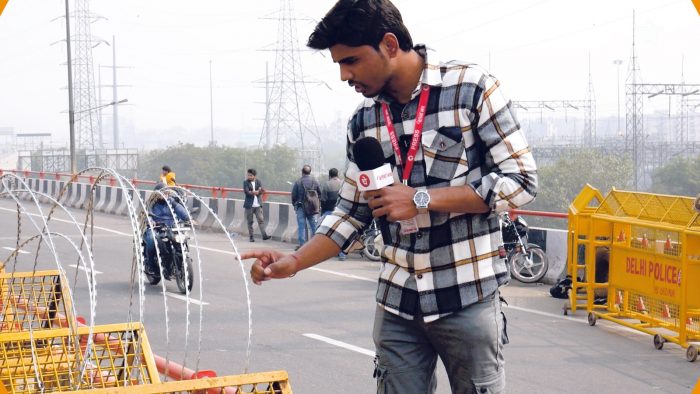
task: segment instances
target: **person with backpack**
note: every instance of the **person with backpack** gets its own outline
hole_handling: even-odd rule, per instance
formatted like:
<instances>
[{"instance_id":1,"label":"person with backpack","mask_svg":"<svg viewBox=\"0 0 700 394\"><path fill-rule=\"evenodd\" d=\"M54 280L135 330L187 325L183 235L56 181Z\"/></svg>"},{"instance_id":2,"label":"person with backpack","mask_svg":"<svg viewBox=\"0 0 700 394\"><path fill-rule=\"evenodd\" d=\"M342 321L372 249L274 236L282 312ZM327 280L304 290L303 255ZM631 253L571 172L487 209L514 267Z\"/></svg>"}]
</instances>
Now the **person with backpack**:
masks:
<instances>
[{"instance_id":1,"label":"person with backpack","mask_svg":"<svg viewBox=\"0 0 700 394\"><path fill-rule=\"evenodd\" d=\"M311 167L305 164L302 169L302 176L294 183L291 196L292 198L292 204L296 212L298 229L298 238L299 244L295 250L305 243L307 239L307 222L313 235L316 231L316 226L321 207L320 198L321 192L319 182L311 176Z\"/></svg>"},{"instance_id":2,"label":"person with backpack","mask_svg":"<svg viewBox=\"0 0 700 394\"><path fill-rule=\"evenodd\" d=\"M321 208L322 214L318 223L321 223L327 215L331 214L335 207L342 184L342 180L338 176L338 170L334 168L329 169L328 181L323 184L321 190ZM342 250L338 255L338 259L343 262L346 258L346 255Z\"/></svg>"}]
</instances>

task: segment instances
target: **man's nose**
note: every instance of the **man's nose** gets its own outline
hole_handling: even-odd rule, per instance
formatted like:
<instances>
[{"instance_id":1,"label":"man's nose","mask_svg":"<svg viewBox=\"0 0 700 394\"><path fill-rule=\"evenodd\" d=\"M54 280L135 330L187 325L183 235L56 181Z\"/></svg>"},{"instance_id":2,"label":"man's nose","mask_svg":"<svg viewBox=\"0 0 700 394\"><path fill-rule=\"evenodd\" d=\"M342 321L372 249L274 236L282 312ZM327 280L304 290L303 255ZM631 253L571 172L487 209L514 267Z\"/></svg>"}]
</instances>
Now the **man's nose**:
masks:
<instances>
[{"instance_id":1,"label":"man's nose","mask_svg":"<svg viewBox=\"0 0 700 394\"><path fill-rule=\"evenodd\" d=\"M353 79L353 75L352 74L348 68L341 65L340 68L340 80L344 82Z\"/></svg>"}]
</instances>

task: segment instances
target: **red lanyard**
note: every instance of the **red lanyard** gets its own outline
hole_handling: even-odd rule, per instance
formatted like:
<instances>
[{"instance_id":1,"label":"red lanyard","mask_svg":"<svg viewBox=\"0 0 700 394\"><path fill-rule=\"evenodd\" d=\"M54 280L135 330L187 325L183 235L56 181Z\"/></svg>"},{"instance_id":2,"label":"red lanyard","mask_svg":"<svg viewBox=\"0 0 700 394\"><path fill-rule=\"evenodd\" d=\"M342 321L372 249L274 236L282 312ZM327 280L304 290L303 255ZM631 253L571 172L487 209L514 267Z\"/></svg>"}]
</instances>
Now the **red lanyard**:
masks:
<instances>
[{"instance_id":1,"label":"red lanyard","mask_svg":"<svg viewBox=\"0 0 700 394\"><path fill-rule=\"evenodd\" d=\"M430 90L430 86L424 83L421 87L421 92L415 119L415 124L410 147L406 157L406 162L403 168L402 182L407 185L415 160L415 156L420 145L422 132ZM397 165L401 165L401 153L394 125L391 118L387 103L382 103L383 116L385 121L392 146L395 152Z\"/></svg>"}]
</instances>

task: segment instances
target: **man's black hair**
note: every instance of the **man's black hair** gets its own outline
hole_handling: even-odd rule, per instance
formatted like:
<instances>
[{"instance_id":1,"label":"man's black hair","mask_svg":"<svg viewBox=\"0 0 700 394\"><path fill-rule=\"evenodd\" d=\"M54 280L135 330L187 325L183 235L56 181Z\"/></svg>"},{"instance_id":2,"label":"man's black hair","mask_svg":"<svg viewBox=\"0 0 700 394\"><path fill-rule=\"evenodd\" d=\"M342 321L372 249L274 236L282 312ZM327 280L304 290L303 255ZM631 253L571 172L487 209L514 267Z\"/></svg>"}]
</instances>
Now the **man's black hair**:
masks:
<instances>
[{"instance_id":1,"label":"man's black hair","mask_svg":"<svg viewBox=\"0 0 700 394\"><path fill-rule=\"evenodd\" d=\"M311 169L310 165L304 165L302 168L302 174L305 175L310 175L311 173Z\"/></svg>"},{"instance_id":2,"label":"man's black hair","mask_svg":"<svg viewBox=\"0 0 700 394\"><path fill-rule=\"evenodd\" d=\"M335 168L331 168L329 171L329 178L339 177L338 176L338 170Z\"/></svg>"},{"instance_id":3,"label":"man's black hair","mask_svg":"<svg viewBox=\"0 0 700 394\"><path fill-rule=\"evenodd\" d=\"M337 44L341 44L353 47L365 45L371 45L376 49L386 33L392 33L397 37L400 49L407 51L411 50L413 46L411 35L402 20L401 13L389 0L339 0L317 25L306 43L309 48L320 50L327 49Z\"/></svg>"},{"instance_id":4,"label":"man's black hair","mask_svg":"<svg viewBox=\"0 0 700 394\"><path fill-rule=\"evenodd\" d=\"M252 175L254 176L258 175L256 173L256 170L252 168L249 168L247 171L247 173Z\"/></svg>"},{"instance_id":5,"label":"man's black hair","mask_svg":"<svg viewBox=\"0 0 700 394\"><path fill-rule=\"evenodd\" d=\"M169 166L165 165L162 168L162 170L168 172L168 173L173 171L171 169Z\"/></svg>"}]
</instances>

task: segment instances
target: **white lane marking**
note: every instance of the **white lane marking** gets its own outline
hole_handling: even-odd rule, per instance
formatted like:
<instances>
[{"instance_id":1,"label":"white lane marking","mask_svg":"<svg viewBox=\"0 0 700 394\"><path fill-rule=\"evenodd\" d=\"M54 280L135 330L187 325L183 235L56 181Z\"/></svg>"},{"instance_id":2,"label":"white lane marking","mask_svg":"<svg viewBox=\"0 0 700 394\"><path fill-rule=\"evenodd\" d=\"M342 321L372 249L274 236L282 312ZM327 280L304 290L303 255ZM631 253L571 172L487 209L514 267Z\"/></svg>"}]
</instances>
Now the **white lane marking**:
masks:
<instances>
[{"instance_id":1,"label":"white lane marking","mask_svg":"<svg viewBox=\"0 0 700 394\"><path fill-rule=\"evenodd\" d=\"M6 246L2 248L11 251L15 251L16 248ZM18 253L21 254L29 254L31 253L23 250L19 250Z\"/></svg>"},{"instance_id":2,"label":"white lane marking","mask_svg":"<svg viewBox=\"0 0 700 394\"><path fill-rule=\"evenodd\" d=\"M583 323L588 324L587 318L576 318L576 317L560 315L536 310L521 307L504 305L504 309L511 309L524 312L538 315L567 321ZM613 330L622 331L646 336L647 334L641 331L630 328L622 325L614 324L605 325L605 327ZM598 321L605 321L601 318L598 318Z\"/></svg>"},{"instance_id":3,"label":"white lane marking","mask_svg":"<svg viewBox=\"0 0 700 394\"><path fill-rule=\"evenodd\" d=\"M96 226L93 228L97 229L116 234L126 236L130 236L133 234L130 234L114 230L107 228ZM75 222L69 220L54 218L50 220L67 223L74 224ZM16 212L16 209L12 209L4 208L0 207L0 211L1 210L12 212ZM41 215L34 213L27 213L28 215L33 216L40 217ZM81 225L83 224L79 223L77 224Z\"/></svg>"},{"instance_id":4,"label":"white lane marking","mask_svg":"<svg viewBox=\"0 0 700 394\"><path fill-rule=\"evenodd\" d=\"M184 301L187 301L187 297L184 296L184 295L172 293L170 292L164 292L166 293L162 293L169 297L177 299ZM189 301L190 303L202 306L207 305L209 305L209 303L195 299L191 297L190 296Z\"/></svg>"},{"instance_id":5,"label":"white lane marking","mask_svg":"<svg viewBox=\"0 0 700 394\"><path fill-rule=\"evenodd\" d=\"M375 357L375 351L373 351L343 342L319 335L311 333L304 333L303 336L330 344L336 346L359 353L372 357Z\"/></svg>"},{"instance_id":6,"label":"white lane marking","mask_svg":"<svg viewBox=\"0 0 700 394\"><path fill-rule=\"evenodd\" d=\"M529 313L538 315L557 319L577 322L584 323L588 324L586 319L567 316L546 312L515 306L508 305L504 305L504 309L511 309Z\"/></svg>"},{"instance_id":7,"label":"white lane marking","mask_svg":"<svg viewBox=\"0 0 700 394\"><path fill-rule=\"evenodd\" d=\"M362 277L354 275L328 270L315 267L312 267L308 270L312 270L326 273L339 276L371 282L376 284L377 280Z\"/></svg>"},{"instance_id":8,"label":"white lane marking","mask_svg":"<svg viewBox=\"0 0 700 394\"><path fill-rule=\"evenodd\" d=\"M83 271L90 272L90 271L85 269L83 266L79 266L75 264L70 264L69 266L73 268L75 268L79 269ZM97 270L94 270L95 274L102 274L102 272Z\"/></svg>"}]
</instances>

